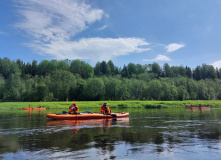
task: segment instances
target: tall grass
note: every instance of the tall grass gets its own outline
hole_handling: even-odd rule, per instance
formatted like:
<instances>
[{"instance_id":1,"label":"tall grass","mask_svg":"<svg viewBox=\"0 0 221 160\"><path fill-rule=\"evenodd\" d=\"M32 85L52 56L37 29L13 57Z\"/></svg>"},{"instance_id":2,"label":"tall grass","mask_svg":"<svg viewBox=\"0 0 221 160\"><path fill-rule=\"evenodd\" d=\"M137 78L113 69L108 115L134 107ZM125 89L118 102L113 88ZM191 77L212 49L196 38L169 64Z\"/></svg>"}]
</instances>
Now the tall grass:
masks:
<instances>
[{"instance_id":1,"label":"tall grass","mask_svg":"<svg viewBox=\"0 0 221 160\"><path fill-rule=\"evenodd\" d=\"M107 102L109 107L114 108L169 108L173 107L174 108L185 107L185 106L193 104L195 106L199 106L197 105L202 104L204 106L209 106L212 108L221 108L221 101L215 100L209 100L211 101L203 100L198 100L200 101L194 100L191 100L187 101L77 101L75 102L80 109L80 107L84 108L86 107L88 108L99 107L105 102ZM30 105L33 107L37 107L40 105L45 108L50 109L55 108L60 109L58 108L67 109L74 102L68 101L64 101L66 102L0 102L0 109L19 109L26 108Z\"/></svg>"}]
</instances>

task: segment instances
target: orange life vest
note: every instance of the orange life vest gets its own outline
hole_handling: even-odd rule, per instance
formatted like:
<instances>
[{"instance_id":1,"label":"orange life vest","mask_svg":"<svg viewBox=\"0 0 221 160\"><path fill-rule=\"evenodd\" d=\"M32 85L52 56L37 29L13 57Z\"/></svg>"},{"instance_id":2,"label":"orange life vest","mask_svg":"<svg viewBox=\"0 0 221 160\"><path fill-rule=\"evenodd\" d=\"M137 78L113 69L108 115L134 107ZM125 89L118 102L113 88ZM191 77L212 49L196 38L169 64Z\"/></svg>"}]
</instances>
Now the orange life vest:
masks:
<instances>
[{"instance_id":1,"label":"orange life vest","mask_svg":"<svg viewBox=\"0 0 221 160\"><path fill-rule=\"evenodd\" d=\"M69 108L69 112L72 112L72 107L74 106L70 106Z\"/></svg>"},{"instance_id":2,"label":"orange life vest","mask_svg":"<svg viewBox=\"0 0 221 160\"><path fill-rule=\"evenodd\" d=\"M103 107L103 105L102 106L101 104L100 109L103 114L105 111Z\"/></svg>"}]
</instances>

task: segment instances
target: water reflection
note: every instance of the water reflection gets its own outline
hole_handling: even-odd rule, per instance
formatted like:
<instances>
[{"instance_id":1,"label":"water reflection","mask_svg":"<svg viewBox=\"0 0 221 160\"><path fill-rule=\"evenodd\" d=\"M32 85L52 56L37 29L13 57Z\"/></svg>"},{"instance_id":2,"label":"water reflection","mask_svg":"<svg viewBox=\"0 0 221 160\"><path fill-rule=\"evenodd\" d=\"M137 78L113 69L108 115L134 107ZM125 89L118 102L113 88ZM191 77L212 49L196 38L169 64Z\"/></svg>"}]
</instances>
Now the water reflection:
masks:
<instances>
[{"instance_id":1,"label":"water reflection","mask_svg":"<svg viewBox=\"0 0 221 160\"><path fill-rule=\"evenodd\" d=\"M207 109L207 107L201 108L203 107L199 107L197 108L186 108L186 110L191 110L193 112L197 111L195 112L200 111L200 113L211 111L210 110L209 106Z\"/></svg>"},{"instance_id":2,"label":"water reflection","mask_svg":"<svg viewBox=\"0 0 221 160\"><path fill-rule=\"evenodd\" d=\"M78 133L81 128L90 128L99 127L105 132L107 132L108 128L115 125L119 125L123 123L125 125L129 125L129 118L127 117L123 117L125 118L118 118L102 119L98 119L80 120L50 120L46 123L48 127L53 127L51 126L58 127L66 127L64 126L72 127L72 133L74 134ZM56 132L56 127L55 130Z\"/></svg>"},{"instance_id":3,"label":"water reflection","mask_svg":"<svg viewBox=\"0 0 221 160\"><path fill-rule=\"evenodd\" d=\"M198 110L173 109L149 109L139 110L132 110L129 117L118 119L73 120L51 120L45 117L45 112L40 113L35 111L31 111L31 118L29 118L30 112L25 112L17 113L12 118L11 113L0 114L0 141L4 143L0 144L1 157L12 159L19 158L24 159L32 154L35 159L126 159L181 159L185 160L190 159L206 159L210 158L214 160L219 159L221 147L220 143L221 137L221 110L202 111Z\"/></svg>"},{"instance_id":4,"label":"water reflection","mask_svg":"<svg viewBox=\"0 0 221 160\"><path fill-rule=\"evenodd\" d=\"M22 110L22 112L27 113L28 113L29 117L31 117L31 115L34 111L34 113L39 113L39 116L41 116L43 111L44 114L45 112L46 111L38 110Z\"/></svg>"}]
</instances>

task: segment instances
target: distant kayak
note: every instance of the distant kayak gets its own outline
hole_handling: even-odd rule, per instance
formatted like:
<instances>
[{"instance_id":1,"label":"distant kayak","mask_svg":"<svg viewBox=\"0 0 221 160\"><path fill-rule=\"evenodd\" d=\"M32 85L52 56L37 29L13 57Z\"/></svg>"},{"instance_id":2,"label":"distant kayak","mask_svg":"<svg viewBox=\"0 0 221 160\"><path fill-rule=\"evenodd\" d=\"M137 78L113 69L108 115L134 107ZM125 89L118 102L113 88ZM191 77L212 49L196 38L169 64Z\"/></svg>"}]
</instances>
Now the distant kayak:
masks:
<instances>
[{"instance_id":1,"label":"distant kayak","mask_svg":"<svg viewBox=\"0 0 221 160\"><path fill-rule=\"evenodd\" d=\"M130 114L127 112L123 112L119 113L106 114L98 113L86 113L70 114L54 114L48 113L45 115L49 118L60 120L68 120L85 119L93 119L110 118L119 118L128 116Z\"/></svg>"},{"instance_id":2,"label":"distant kayak","mask_svg":"<svg viewBox=\"0 0 221 160\"><path fill-rule=\"evenodd\" d=\"M22 108L22 110L46 110L46 108Z\"/></svg>"}]
</instances>

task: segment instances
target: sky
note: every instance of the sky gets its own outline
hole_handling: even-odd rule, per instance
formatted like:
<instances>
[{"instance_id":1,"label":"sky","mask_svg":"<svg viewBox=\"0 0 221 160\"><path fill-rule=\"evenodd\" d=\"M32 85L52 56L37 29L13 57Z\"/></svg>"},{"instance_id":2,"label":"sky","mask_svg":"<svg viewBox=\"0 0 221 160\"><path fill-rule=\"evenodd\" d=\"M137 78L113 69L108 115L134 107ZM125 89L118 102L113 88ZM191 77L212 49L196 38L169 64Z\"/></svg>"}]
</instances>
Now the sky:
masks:
<instances>
[{"instance_id":1,"label":"sky","mask_svg":"<svg viewBox=\"0 0 221 160\"><path fill-rule=\"evenodd\" d=\"M67 59L71 60L80 59L94 66L99 62L112 60L115 66L121 67L130 63L145 65L156 62L162 66L167 63L171 66L187 66L192 68L204 64L211 65L221 69L221 0L0 0L0 58L8 58L14 61L20 59L25 63L31 62L35 60L39 63L43 60L53 60L51 59L63 60Z\"/></svg>"}]
</instances>

